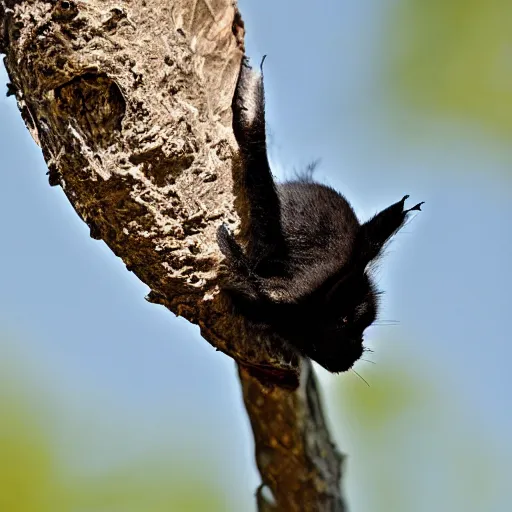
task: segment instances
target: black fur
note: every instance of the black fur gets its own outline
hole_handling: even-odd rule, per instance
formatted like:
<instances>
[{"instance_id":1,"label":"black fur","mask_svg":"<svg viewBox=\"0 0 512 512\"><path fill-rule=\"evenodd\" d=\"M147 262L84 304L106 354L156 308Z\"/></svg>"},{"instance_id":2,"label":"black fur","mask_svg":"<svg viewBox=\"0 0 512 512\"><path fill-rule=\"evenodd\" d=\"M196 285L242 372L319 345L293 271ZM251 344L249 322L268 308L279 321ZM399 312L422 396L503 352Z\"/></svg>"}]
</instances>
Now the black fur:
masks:
<instances>
[{"instance_id":1,"label":"black fur","mask_svg":"<svg viewBox=\"0 0 512 512\"><path fill-rule=\"evenodd\" d=\"M349 370L363 353L363 331L375 320L377 312L377 293L367 270L368 265L378 257L385 243L403 224L409 211L420 210L421 203L409 209L404 209L405 197L361 225L347 200L332 188L304 179L276 185L269 166L266 147L263 79L262 74L254 72L244 58L233 101L233 130L240 148L241 170L241 185L248 208L247 238L243 248L224 224L217 233L219 246L226 259L227 273L222 286L229 295L237 311L248 319L255 327L276 333L286 342L330 371L339 372Z\"/></svg>"}]
</instances>

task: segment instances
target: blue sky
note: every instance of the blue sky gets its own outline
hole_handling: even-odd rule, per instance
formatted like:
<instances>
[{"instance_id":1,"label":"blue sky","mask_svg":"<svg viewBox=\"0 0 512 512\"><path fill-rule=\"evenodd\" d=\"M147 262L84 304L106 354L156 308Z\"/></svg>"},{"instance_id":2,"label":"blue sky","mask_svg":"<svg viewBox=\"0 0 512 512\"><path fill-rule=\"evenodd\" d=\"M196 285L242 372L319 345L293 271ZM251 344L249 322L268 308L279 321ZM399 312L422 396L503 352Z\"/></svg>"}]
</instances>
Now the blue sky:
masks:
<instances>
[{"instance_id":1,"label":"blue sky","mask_svg":"<svg viewBox=\"0 0 512 512\"><path fill-rule=\"evenodd\" d=\"M378 284L385 292L382 320L397 320L399 325L371 327L367 337L377 364L404 364L449 391L471 422L477 424L491 444L501 445L509 475L512 468L510 391L512 350L507 326L511 315L512 193L510 165L512 150L479 125L447 117L426 116L391 97L384 83L381 54L390 3L367 0L360 2L279 2L239 2L247 26L247 51L257 64L264 53L270 147L275 174L282 179L314 159L322 159L315 177L345 193L363 220L409 193L412 201L426 201L423 212L415 216L389 247L378 272ZM50 422L62 457L79 475L100 472L147 452L165 453L177 460L221 469L208 476L230 491L234 510L252 510L252 494L259 481L252 458L252 440L242 405L233 362L202 340L196 327L143 300L147 290L102 243L92 240L60 189L48 186L43 156L25 129L13 99L0 96L0 226L4 248L0 254L0 357L13 362L29 392L44 397L45 408L59 421ZM332 377L320 372L329 400L333 400L330 389L347 376ZM356 368L364 377L368 367L361 363ZM0 85L8 82L2 67Z\"/></svg>"}]
</instances>

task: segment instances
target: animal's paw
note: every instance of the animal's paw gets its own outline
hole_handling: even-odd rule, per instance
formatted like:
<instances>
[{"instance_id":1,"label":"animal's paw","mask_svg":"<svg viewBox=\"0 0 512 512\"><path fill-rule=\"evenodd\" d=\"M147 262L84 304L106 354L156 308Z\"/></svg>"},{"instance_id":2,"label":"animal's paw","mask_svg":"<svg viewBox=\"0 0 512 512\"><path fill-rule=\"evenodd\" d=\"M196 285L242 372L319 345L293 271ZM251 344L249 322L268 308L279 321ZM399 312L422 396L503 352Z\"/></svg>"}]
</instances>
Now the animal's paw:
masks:
<instances>
[{"instance_id":1,"label":"animal's paw","mask_svg":"<svg viewBox=\"0 0 512 512\"><path fill-rule=\"evenodd\" d=\"M228 258L232 256L232 252L233 244L237 245L235 240L233 234L224 223L220 225L217 231L217 242L222 253Z\"/></svg>"},{"instance_id":2,"label":"animal's paw","mask_svg":"<svg viewBox=\"0 0 512 512\"><path fill-rule=\"evenodd\" d=\"M217 230L217 241L220 249L224 256L226 257L228 264L239 272L245 275L249 273L249 263L242 249L236 240L230 229L223 223Z\"/></svg>"}]
</instances>

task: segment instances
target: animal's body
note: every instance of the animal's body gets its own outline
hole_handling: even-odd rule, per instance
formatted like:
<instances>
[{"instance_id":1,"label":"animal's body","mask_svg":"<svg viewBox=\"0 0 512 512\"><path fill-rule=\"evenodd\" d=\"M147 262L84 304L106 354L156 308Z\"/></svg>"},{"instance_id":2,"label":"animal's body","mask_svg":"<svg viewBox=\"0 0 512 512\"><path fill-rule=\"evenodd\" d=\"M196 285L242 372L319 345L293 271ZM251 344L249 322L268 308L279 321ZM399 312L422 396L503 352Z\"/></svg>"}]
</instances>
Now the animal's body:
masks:
<instances>
[{"instance_id":1,"label":"animal's body","mask_svg":"<svg viewBox=\"0 0 512 512\"><path fill-rule=\"evenodd\" d=\"M403 225L408 212L420 209L422 202L409 209L403 209L408 195L361 225L348 201L332 188L316 183L308 177L281 184L275 184L268 162L266 145L263 80L262 75L253 71L244 58L233 101L233 128L240 150L241 168L241 183L248 207L247 238L241 246L224 224L219 228L218 237L219 246L226 258L227 273L223 285L237 311L248 319L255 328L274 332L303 355L314 360L332 372L347 371L363 353L363 331L377 318L377 293L368 270L369 265L378 258L385 243Z\"/></svg>"}]
</instances>

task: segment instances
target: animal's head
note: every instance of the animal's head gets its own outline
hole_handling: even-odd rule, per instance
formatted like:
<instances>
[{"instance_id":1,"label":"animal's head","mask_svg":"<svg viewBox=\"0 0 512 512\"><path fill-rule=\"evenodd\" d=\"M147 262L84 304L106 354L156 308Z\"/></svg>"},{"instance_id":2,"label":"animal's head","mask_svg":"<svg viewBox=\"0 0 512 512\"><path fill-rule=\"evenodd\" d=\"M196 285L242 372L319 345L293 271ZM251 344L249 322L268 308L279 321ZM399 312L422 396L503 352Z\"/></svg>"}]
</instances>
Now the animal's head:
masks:
<instances>
[{"instance_id":1,"label":"animal's head","mask_svg":"<svg viewBox=\"0 0 512 512\"><path fill-rule=\"evenodd\" d=\"M316 299L317 306L307 321L298 321L299 327L301 323L303 328L295 332L303 341L300 345L305 347L304 353L331 372L341 372L349 370L353 365L363 354L363 333L376 319L378 307L378 294L368 274L363 272L359 274L354 274L334 284L320 301Z\"/></svg>"},{"instance_id":2,"label":"animal's head","mask_svg":"<svg viewBox=\"0 0 512 512\"><path fill-rule=\"evenodd\" d=\"M366 272L362 272L328 283L319 289L312 295L294 304L274 304L271 324L282 338L298 349L306 356L312 359L331 372L341 372L349 370L363 353L363 331L375 321L378 305L378 293Z\"/></svg>"},{"instance_id":3,"label":"animal's head","mask_svg":"<svg viewBox=\"0 0 512 512\"><path fill-rule=\"evenodd\" d=\"M307 355L332 372L340 372L349 370L363 353L363 332L376 320L378 307L378 293L367 272L368 266L378 258L384 246L403 224L408 212L420 210L422 202L409 209L404 209L404 204L408 196L404 196L401 200L382 211L360 227L360 231L355 238L352 255L349 263L342 269L343 274L330 278L331 284L322 287L312 302L316 307L313 320L309 324L310 344L303 343L307 348Z\"/></svg>"}]
</instances>

